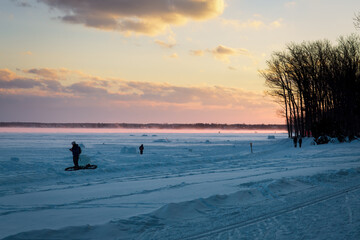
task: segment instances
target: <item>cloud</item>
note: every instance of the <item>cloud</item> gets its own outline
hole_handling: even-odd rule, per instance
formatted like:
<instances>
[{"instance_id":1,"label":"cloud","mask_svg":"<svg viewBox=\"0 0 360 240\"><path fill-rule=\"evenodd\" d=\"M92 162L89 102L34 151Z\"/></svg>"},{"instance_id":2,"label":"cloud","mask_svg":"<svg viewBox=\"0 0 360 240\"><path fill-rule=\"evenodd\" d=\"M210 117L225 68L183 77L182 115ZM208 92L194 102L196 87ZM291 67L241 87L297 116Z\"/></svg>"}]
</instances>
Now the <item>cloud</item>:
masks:
<instances>
[{"instance_id":1,"label":"cloud","mask_svg":"<svg viewBox=\"0 0 360 240\"><path fill-rule=\"evenodd\" d=\"M68 87L68 89L76 94L81 93L79 94L83 94L89 97L90 96L100 96L108 94L108 91L104 88L96 86L96 83L89 81L87 82L81 82L73 84L72 85Z\"/></svg>"},{"instance_id":2,"label":"cloud","mask_svg":"<svg viewBox=\"0 0 360 240\"><path fill-rule=\"evenodd\" d=\"M26 89L33 88L37 86L41 86L41 83L33 79L30 79L23 77L18 76L13 72L7 69L0 69L0 88L7 89L17 89L21 88Z\"/></svg>"},{"instance_id":3,"label":"cloud","mask_svg":"<svg viewBox=\"0 0 360 240\"><path fill-rule=\"evenodd\" d=\"M251 56L250 52L246 49L240 48L235 48L229 47L222 45L220 45L213 49L199 50L191 50L189 53L194 56L203 56L205 52L210 53L215 59L228 63L230 63L230 57L234 56L238 56L243 55L251 57Z\"/></svg>"},{"instance_id":4,"label":"cloud","mask_svg":"<svg viewBox=\"0 0 360 240\"><path fill-rule=\"evenodd\" d=\"M32 79L28 79L24 78L25 79L17 78L15 79L10 80L12 81L7 81L0 79L0 90L1 88L6 89L19 89L17 88L24 89L30 89L41 85L42 84L37 81Z\"/></svg>"},{"instance_id":5,"label":"cloud","mask_svg":"<svg viewBox=\"0 0 360 240\"><path fill-rule=\"evenodd\" d=\"M224 11L224 0L157 0L153 1L145 0L100 0L102 1L94 0L39 0L54 9L62 11L65 15L59 18L64 22L76 24L81 24L88 27L104 30L118 31L128 35L133 34L156 35L163 32L172 25L179 25L184 24L190 20L205 20L219 16Z\"/></svg>"},{"instance_id":6,"label":"cloud","mask_svg":"<svg viewBox=\"0 0 360 240\"><path fill-rule=\"evenodd\" d=\"M109 121L121 121L140 122L152 121L159 122L169 121L176 122L207 122L211 121L224 122L249 122L264 113L268 114L275 113L274 109L276 105L260 94L238 88L233 88L221 86L181 86L164 83L126 81L121 79L110 79L93 76L77 71L73 71L65 69L50 69L55 72L69 72L75 79L67 83L62 80L63 76L60 74L54 79L39 78L31 72L42 73L42 71L21 71L21 76L7 69L0 69L0 105L1 119L28 121L37 120L45 121L68 120L75 121L74 116L79 117L76 121L104 121L105 117ZM257 119L260 123L265 121L267 116ZM15 112L11 109L22 109Z\"/></svg>"},{"instance_id":7,"label":"cloud","mask_svg":"<svg viewBox=\"0 0 360 240\"><path fill-rule=\"evenodd\" d=\"M50 80L60 80L63 82L67 81L72 83L76 82L81 79L84 80L88 80L90 79L96 82L100 85L102 84L106 84L103 80L102 78L95 76L90 75L77 70L71 70L64 68L52 69L54 68L33 68L31 69L26 69L22 70L18 69L18 71L20 71L28 75L31 77L38 79L38 78Z\"/></svg>"},{"instance_id":8,"label":"cloud","mask_svg":"<svg viewBox=\"0 0 360 240\"><path fill-rule=\"evenodd\" d=\"M30 73L41 77L55 79L53 78L58 78L58 71L53 69L45 68L38 68L40 69L32 68L34 69L23 70L23 72L28 73Z\"/></svg>"},{"instance_id":9,"label":"cloud","mask_svg":"<svg viewBox=\"0 0 360 240\"><path fill-rule=\"evenodd\" d=\"M55 92L59 96L67 96L71 98L96 99L107 101L142 102L145 104L189 104L195 106L210 106L215 107L238 106L246 102L250 103L251 98L257 99L261 96L240 89L217 86L207 86L203 87L193 86L178 86L165 83L139 82L109 79L99 80L94 76L85 81L80 78L74 83L65 86L61 81L61 78L52 80L44 79L28 78L25 76L20 76L7 69L2 69L0 72L0 91L19 89L32 89L35 96L41 90L43 95L52 96ZM21 94L24 92L12 92L6 91L10 94ZM31 94L28 90L27 94Z\"/></svg>"},{"instance_id":10,"label":"cloud","mask_svg":"<svg viewBox=\"0 0 360 240\"><path fill-rule=\"evenodd\" d=\"M244 55L248 55L250 54L248 50L240 48L234 48L228 47L221 45L220 45L214 49L208 51L213 54L214 57L219 60L230 63L229 57L233 56Z\"/></svg>"},{"instance_id":11,"label":"cloud","mask_svg":"<svg viewBox=\"0 0 360 240\"><path fill-rule=\"evenodd\" d=\"M9 81L15 78L16 76L16 74L10 70L8 69L0 69L0 80L5 81Z\"/></svg>"},{"instance_id":12,"label":"cloud","mask_svg":"<svg viewBox=\"0 0 360 240\"><path fill-rule=\"evenodd\" d=\"M204 51L202 50L190 50L190 54L194 56L203 56L204 55Z\"/></svg>"},{"instance_id":13,"label":"cloud","mask_svg":"<svg viewBox=\"0 0 360 240\"><path fill-rule=\"evenodd\" d=\"M58 81L52 80L43 80L42 83L43 88L42 89L52 92L66 92L66 88Z\"/></svg>"},{"instance_id":14,"label":"cloud","mask_svg":"<svg viewBox=\"0 0 360 240\"><path fill-rule=\"evenodd\" d=\"M39 79L31 77L21 76L7 69L0 69L0 89L8 89L6 90L16 89L18 93L21 89L32 90L34 94L39 94L39 91L43 91L52 94L55 92L60 92L67 93L66 89L62 86L60 82L56 80L44 79ZM36 71L33 71L34 69L24 70L21 72L28 73L38 72ZM52 78L57 78L57 75L51 75ZM38 71L41 73L43 73L42 71Z\"/></svg>"},{"instance_id":15,"label":"cloud","mask_svg":"<svg viewBox=\"0 0 360 240\"><path fill-rule=\"evenodd\" d=\"M165 48L169 48L169 49L174 47L176 44L172 43L166 43L162 41L158 40L153 41L160 46Z\"/></svg>"}]
</instances>

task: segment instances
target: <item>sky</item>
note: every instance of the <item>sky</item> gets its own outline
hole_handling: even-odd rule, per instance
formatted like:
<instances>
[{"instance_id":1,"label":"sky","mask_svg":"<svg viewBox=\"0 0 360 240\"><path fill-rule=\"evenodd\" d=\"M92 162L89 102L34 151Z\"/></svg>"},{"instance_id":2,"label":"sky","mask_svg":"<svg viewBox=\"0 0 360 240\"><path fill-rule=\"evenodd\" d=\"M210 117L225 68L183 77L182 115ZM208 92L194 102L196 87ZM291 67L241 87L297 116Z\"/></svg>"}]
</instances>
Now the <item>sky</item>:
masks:
<instances>
[{"instance_id":1,"label":"sky","mask_svg":"<svg viewBox=\"0 0 360 240\"><path fill-rule=\"evenodd\" d=\"M212 123L281 124L285 122L281 114L281 107L265 93L267 89L259 71L266 69L266 61L270 59L273 52L285 50L287 44L327 39L336 44L338 37L360 32L354 28L354 15L360 11L360 0L298 0L292 1L280 0L103 0L0 0L0 122L50 122L155 123Z\"/></svg>"}]
</instances>

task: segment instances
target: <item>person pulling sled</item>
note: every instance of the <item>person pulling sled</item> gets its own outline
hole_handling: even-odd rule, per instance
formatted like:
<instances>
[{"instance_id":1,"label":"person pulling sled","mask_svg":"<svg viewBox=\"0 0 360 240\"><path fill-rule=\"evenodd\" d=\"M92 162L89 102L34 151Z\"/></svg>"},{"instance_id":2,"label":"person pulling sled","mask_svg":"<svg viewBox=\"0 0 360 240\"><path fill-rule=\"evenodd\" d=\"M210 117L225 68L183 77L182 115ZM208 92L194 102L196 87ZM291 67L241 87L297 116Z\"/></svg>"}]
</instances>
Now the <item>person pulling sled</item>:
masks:
<instances>
[{"instance_id":1,"label":"person pulling sled","mask_svg":"<svg viewBox=\"0 0 360 240\"><path fill-rule=\"evenodd\" d=\"M65 168L65 171L74 171L86 169L96 169L97 167L97 165L93 165L89 163L87 165L83 166L79 166L79 156L81 153L81 149L79 145L74 141L72 143L72 148L68 149L72 152L73 156L74 167L69 167Z\"/></svg>"},{"instance_id":2,"label":"person pulling sled","mask_svg":"<svg viewBox=\"0 0 360 240\"><path fill-rule=\"evenodd\" d=\"M79 168L78 161L79 163L79 156L81 153L81 149L79 145L74 141L72 143L72 148L68 149L72 152L73 156L74 169L75 168Z\"/></svg>"}]
</instances>

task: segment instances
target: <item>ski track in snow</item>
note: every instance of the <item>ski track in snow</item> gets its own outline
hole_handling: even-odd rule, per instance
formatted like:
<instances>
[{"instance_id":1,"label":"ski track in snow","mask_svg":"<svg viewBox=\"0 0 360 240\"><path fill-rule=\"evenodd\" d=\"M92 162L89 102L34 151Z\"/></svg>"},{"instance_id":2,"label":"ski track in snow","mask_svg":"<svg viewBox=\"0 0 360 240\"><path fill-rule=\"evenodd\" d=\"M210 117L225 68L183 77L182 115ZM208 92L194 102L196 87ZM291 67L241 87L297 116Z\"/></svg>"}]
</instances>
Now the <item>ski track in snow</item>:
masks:
<instances>
[{"instance_id":1,"label":"ski track in snow","mask_svg":"<svg viewBox=\"0 0 360 240\"><path fill-rule=\"evenodd\" d=\"M316 236L318 230L312 226L326 214L326 204L342 201L332 213L342 212L341 218L349 224L338 228L323 227L334 235L320 232L319 240L329 236L351 239L355 239L360 235L360 231L347 226L360 227L359 185L360 175L360 142L312 146L309 139L304 139L303 148L292 148L292 141L283 134L276 134L276 140L267 140L267 134L172 134L147 135L111 134L18 134L0 133L0 223L0 238L13 235L7 239L17 239L17 233L19 237L57 239L62 238L99 239L286 239L290 236L300 239ZM83 145L83 157L98 165L98 169L69 172L62 171L73 162L67 147L73 139ZM144 156L135 153L141 142L145 147ZM249 142L253 142L254 154L249 153ZM321 215L317 214L316 208L321 209ZM41 229L64 229L58 231Z\"/></svg>"},{"instance_id":2,"label":"ski track in snow","mask_svg":"<svg viewBox=\"0 0 360 240\"><path fill-rule=\"evenodd\" d=\"M271 212L267 214L256 217L256 218L228 225L228 226L217 229L211 231L207 231L206 233L189 236L190 237L180 238L185 240L200 239L220 234L227 231L232 230L254 224L273 218L298 210L298 209L308 207L312 205L317 204L324 201L330 200L334 198L339 197L350 192L356 191L360 191L360 185L356 185L356 186L344 189L340 191L313 199L309 201L304 202L287 207L280 210ZM348 197L345 198L348 200Z\"/></svg>"}]
</instances>

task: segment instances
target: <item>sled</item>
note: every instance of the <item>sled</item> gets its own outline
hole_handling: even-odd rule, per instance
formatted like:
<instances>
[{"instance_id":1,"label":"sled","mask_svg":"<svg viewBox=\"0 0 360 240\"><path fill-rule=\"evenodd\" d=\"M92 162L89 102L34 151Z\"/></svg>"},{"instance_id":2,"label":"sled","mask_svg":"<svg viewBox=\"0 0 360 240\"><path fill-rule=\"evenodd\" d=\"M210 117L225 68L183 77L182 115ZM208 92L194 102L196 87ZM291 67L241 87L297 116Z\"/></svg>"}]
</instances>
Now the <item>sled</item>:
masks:
<instances>
[{"instance_id":1,"label":"sled","mask_svg":"<svg viewBox=\"0 0 360 240\"><path fill-rule=\"evenodd\" d=\"M97 165L86 164L88 165L84 166L80 166L76 168L75 166L69 167L66 168L65 171L74 171L88 169L96 169L97 167Z\"/></svg>"}]
</instances>

